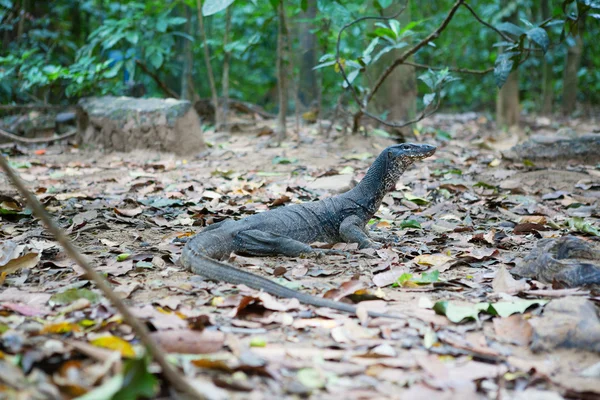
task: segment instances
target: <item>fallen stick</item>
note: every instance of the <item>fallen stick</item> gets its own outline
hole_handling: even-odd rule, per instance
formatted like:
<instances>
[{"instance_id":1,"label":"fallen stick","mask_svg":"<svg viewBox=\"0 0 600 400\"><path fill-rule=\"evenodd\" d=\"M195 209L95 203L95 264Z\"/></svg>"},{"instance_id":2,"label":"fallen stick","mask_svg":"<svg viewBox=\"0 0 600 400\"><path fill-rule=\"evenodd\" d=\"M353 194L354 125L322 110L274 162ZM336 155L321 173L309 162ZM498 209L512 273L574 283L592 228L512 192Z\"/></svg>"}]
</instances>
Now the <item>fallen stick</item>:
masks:
<instances>
[{"instance_id":1,"label":"fallen stick","mask_svg":"<svg viewBox=\"0 0 600 400\"><path fill-rule=\"evenodd\" d=\"M35 216L42 220L48 229L65 250L68 256L74 260L86 273L88 279L92 280L98 288L120 313L125 321L133 330L157 363L161 366L164 375L174 388L189 395L195 399L205 399L179 372L175 371L164 355L165 353L150 335L145 325L138 320L110 287L108 283L91 265L65 234L52 220L39 201L25 185L19 176L9 165L4 156L0 154L0 166L5 172L10 180L27 202L34 212Z\"/></svg>"},{"instance_id":2,"label":"fallen stick","mask_svg":"<svg viewBox=\"0 0 600 400\"><path fill-rule=\"evenodd\" d=\"M55 137L47 138L35 138L37 139L24 138L14 134L1 128L0 129L0 135L14 141L30 144L46 143L54 141L63 140L76 135L77 131L76 130L72 130L64 134Z\"/></svg>"}]
</instances>

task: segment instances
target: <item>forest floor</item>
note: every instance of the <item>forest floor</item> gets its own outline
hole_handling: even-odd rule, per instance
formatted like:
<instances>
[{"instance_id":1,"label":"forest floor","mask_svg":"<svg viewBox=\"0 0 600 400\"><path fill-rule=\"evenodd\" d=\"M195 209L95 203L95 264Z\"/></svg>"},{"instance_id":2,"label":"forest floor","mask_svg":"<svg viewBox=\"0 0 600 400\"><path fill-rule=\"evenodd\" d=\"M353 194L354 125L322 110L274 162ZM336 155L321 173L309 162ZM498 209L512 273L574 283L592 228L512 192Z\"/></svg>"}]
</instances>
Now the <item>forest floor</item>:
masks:
<instances>
[{"instance_id":1,"label":"forest floor","mask_svg":"<svg viewBox=\"0 0 600 400\"><path fill-rule=\"evenodd\" d=\"M290 203L311 201L344 191L360 180L378 153L395 140L378 135L335 136L325 141L311 124L302 128L301 140L285 141L280 149L267 146L270 135L205 132L210 149L198 159L146 152L106 153L59 145L12 155L9 159L71 238L170 352L183 354L172 357L208 398L288 398L311 395L315 398L375 399L380 398L435 399L525 399L600 398L600 334L597 290L566 288L508 274L541 239L573 234L597 242L600 212L600 165L544 168L529 162L514 163L503 159L500 151L514 145L514 137L493 141L499 135L493 123L479 114L437 115L416 128L417 140L438 145L436 154L408 169L379 211L370 228L397 237L397 243L378 250L358 250L352 245L335 245L352 256L328 256L318 259L231 256L230 263L308 293L360 304L369 309L405 315L407 320L367 319L299 304L296 300L275 298L245 287L204 281L176 265L184 240L205 225L227 218L238 218ZM26 392L34 398L70 398L87 393L86 399L109 399L119 388L115 372L135 370L129 388L118 397L128 399L157 385L130 357L141 349L130 329L35 218L21 205L19 196L0 173L2 265L12 265L0 291L0 396ZM597 121L532 118L525 122L531 134L593 131ZM555 337L582 329L588 323L590 345L577 350L575 341ZM568 319L549 304L566 305L570 316L583 315L591 303L593 312L582 320ZM168 388L163 384L154 398L172 398Z\"/></svg>"}]
</instances>

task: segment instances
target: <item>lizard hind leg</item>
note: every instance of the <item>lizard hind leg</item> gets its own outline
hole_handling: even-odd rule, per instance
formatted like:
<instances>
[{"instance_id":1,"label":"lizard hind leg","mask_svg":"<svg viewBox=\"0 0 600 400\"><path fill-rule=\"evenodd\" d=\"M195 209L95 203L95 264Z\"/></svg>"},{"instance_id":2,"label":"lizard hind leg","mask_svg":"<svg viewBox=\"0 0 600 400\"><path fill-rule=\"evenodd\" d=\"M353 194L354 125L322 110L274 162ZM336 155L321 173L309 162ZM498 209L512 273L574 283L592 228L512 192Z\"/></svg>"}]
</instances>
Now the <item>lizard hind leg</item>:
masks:
<instances>
[{"instance_id":1,"label":"lizard hind leg","mask_svg":"<svg viewBox=\"0 0 600 400\"><path fill-rule=\"evenodd\" d=\"M233 241L235 252L258 256L264 256L281 255L293 257L314 253L315 249L304 243L279 234L253 229L238 232L234 237Z\"/></svg>"}]
</instances>

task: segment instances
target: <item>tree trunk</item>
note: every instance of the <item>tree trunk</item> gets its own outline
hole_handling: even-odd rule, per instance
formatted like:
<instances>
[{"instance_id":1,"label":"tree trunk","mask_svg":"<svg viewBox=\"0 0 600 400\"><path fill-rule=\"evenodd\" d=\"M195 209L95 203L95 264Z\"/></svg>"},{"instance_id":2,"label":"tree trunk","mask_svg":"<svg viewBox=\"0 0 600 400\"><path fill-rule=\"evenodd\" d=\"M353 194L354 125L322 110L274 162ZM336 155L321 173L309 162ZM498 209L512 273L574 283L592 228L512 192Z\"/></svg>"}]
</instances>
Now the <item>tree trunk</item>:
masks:
<instances>
[{"instance_id":1,"label":"tree trunk","mask_svg":"<svg viewBox=\"0 0 600 400\"><path fill-rule=\"evenodd\" d=\"M385 83L372 98L371 107L375 113L381 114L388 111L387 120L392 121L399 121L412 119L416 114L417 86L415 68L411 66L401 65L394 70L387 79ZM397 58L403 53L404 49L399 49L388 53L381 57L373 67L370 76L377 76ZM406 9L398 18L402 28L410 22L410 0L406 4ZM395 2L397 3L385 9L385 14L390 15L399 11L405 2ZM408 61L413 61L411 56Z\"/></svg>"},{"instance_id":2,"label":"tree trunk","mask_svg":"<svg viewBox=\"0 0 600 400\"><path fill-rule=\"evenodd\" d=\"M226 9L226 20L225 31L223 39L224 55L222 78L222 95L223 99L222 110L222 123L227 124L228 115L229 107L229 76L230 56L230 52L226 48L229 41L229 38L231 26L231 13L232 5Z\"/></svg>"},{"instance_id":3,"label":"tree trunk","mask_svg":"<svg viewBox=\"0 0 600 400\"><path fill-rule=\"evenodd\" d=\"M565 116L571 114L575 109L577 100L578 86L578 78L577 74L581 62L581 58L583 50L583 45L582 36L583 26L579 26L579 34L575 38L575 44L568 48L567 56L565 61L565 65L563 79L562 108L562 112Z\"/></svg>"},{"instance_id":4,"label":"tree trunk","mask_svg":"<svg viewBox=\"0 0 600 400\"><path fill-rule=\"evenodd\" d=\"M193 56L191 42L188 38L182 38L183 42L183 69L181 79L181 89L180 98L184 100L189 100L195 102L196 98L196 94L193 85L193 80L192 76L193 68ZM184 4L183 3L184 10L183 14L186 18L186 22L184 27L186 35L192 36L192 12L190 7Z\"/></svg>"},{"instance_id":5,"label":"tree trunk","mask_svg":"<svg viewBox=\"0 0 600 400\"><path fill-rule=\"evenodd\" d=\"M541 114L548 115L552 113L552 107L554 98L553 85L553 75L552 66L545 56L543 59L542 72L542 85ZM551 16L550 5L550 0L541 0L541 20L545 20Z\"/></svg>"},{"instance_id":6,"label":"tree trunk","mask_svg":"<svg viewBox=\"0 0 600 400\"><path fill-rule=\"evenodd\" d=\"M512 127L518 125L520 112L519 95L519 88L518 81L519 83L518 71L514 70L509 76L504 85L498 93L496 105L496 118L498 126Z\"/></svg>"},{"instance_id":7,"label":"tree trunk","mask_svg":"<svg viewBox=\"0 0 600 400\"><path fill-rule=\"evenodd\" d=\"M278 23L277 52L277 64L279 109L277 121L277 140L279 145L285 138L286 134L287 95L286 84L286 72L284 56L285 56L285 47L284 43L286 34L284 0L280 0L278 7Z\"/></svg>"},{"instance_id":8,"label":"tree trunk","mask_svg":"<svg viewBox=\"0 0 600 400\"><path fill-rule=\"evenodd\" d=\"M510 127L518 125L520 113L519 94L519 81L518 70L511 72L507 80L498 93L496 101L496 121L498 126L506 127L510 128ZM507 19L511 22L517 24L519 23L518 14L515 12ZM504 0L503 4L508 3L508 0Z\"/></svg>"},{"instance_id":9,"label":"tree trunk","mask_svg":"<svg viewBox=\"0 0 600 400\"><path fill-rule=\"evenodd\" d=\"M214 76L210 60L210 52L207 41L205 28L204 27L204 21L202 11L202 0L196 0L199 26L200 34L203 42L205 63L207 71L208 78L210 86L213 105L215 109L215 129L218 130L222 127L220 109L218 101L218 95L215 83Z\"/></svg>"},{"instance_id":10,"label":"tree trunk","mask_svg":"<svg viewBox=\"0 0 600 400\"><path fill-rule=\"evenodd\" d=\"M301 22L299 26L300 58L298 86L298 99L303 108L306 109L311 106L318 100L318 93L319 91L317 77L317 71L313 70L317 62L317 50L316 52L317 39L316 35L313 31L315 27L313 21L316 16L317 7L316 0L307 0L307 10L299 18L307 21Z\"/></svg>"}]
</instances>

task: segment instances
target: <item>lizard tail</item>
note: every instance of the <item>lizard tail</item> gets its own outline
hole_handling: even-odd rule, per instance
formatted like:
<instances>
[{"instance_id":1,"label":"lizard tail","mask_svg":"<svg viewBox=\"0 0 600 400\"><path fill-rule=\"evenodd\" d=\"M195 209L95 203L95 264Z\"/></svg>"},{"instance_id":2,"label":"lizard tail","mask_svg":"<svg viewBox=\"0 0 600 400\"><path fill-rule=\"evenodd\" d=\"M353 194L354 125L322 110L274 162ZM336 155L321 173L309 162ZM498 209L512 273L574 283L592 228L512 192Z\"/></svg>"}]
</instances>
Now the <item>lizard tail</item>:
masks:
<instances>
[{"instance_id":1,"label":"lizard tail","mask_svg":"<svg viewBox=\"0 0 600 400\"><path fill-rule=\"evenodd\" d=\"M352 314L356 314L356 307L343 303L311 295L291 289L263 277L237 268L225 263L217 261L203 254L194 251L193 249L186 245L183 250L180 261L183 266L195 273L209 280L225 282L232 284L243 284L257 290L262 290L274 296L286 298L295 298L302 303L319 307L325 307ZM404 317L369 311L368 315L372 317L382 317L394 319L406 319Z\"/></svg>"}]
</instances>

